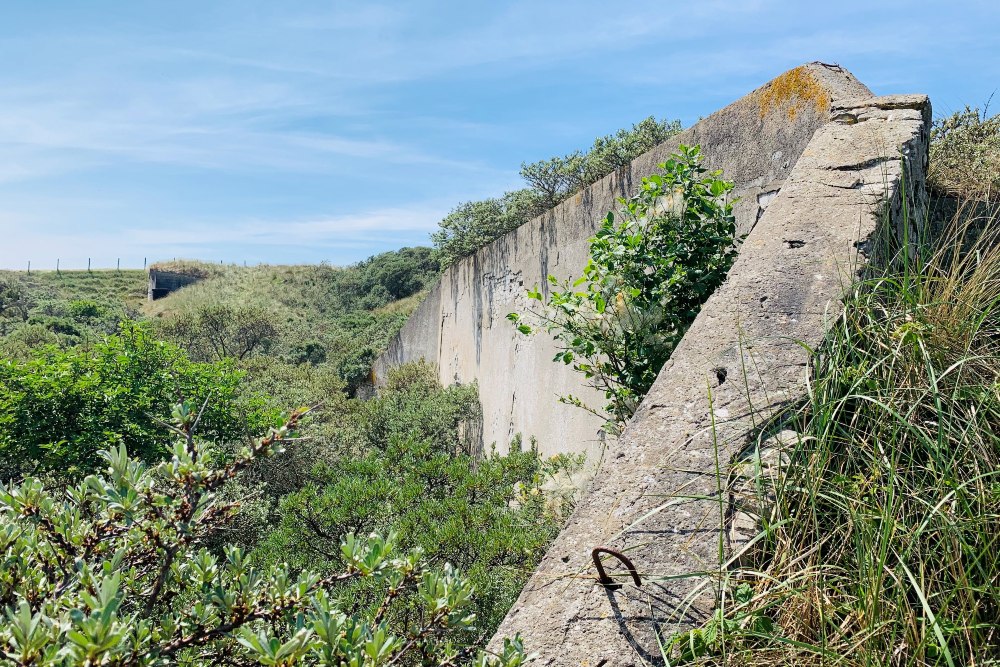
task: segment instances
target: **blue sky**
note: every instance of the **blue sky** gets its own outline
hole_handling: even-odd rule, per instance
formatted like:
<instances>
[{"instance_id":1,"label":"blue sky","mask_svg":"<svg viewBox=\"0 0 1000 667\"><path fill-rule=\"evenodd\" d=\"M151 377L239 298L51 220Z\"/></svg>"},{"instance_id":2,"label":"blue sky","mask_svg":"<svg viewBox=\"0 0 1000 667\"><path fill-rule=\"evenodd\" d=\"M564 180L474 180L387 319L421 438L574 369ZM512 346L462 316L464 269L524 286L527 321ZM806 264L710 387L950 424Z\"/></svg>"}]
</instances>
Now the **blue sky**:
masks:
<instances>
[{"instance_id":1,"label":"blue sky","mask_svg":"<svg viewBox=\"0 0 1000 667\"><path fill-rule=\"evenodd\" d=\"M254 263L352 262L403 245L424 244L439 219L458 203L519 187L519 164L589 146L593 139L651 115L692 123L786 70L807 61L837 62L847 67L877 93L930 93L937 115L983 103L1000 85L1000 1L817 2L750 0L743 2L424 2L106 2L0 1L0 268L32 268L83 267L90 256L97 267L142 266L142 261L179 257Z\"/></svg>"}]
</instances>

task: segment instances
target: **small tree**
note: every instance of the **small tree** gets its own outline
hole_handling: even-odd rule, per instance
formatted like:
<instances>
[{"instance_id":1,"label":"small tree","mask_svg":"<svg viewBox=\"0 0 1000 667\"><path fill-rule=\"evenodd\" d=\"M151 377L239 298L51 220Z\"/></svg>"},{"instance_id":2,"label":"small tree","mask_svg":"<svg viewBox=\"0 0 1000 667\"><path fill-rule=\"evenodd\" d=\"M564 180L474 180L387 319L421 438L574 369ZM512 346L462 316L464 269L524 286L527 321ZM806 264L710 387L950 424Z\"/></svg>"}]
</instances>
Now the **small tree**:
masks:
<instances>
[{"instance_id":1,"label":"small tree","mask_svg":"<svg viewBox=\"0 0 1000 667\"><path fill-rule=\"evenodd\" d=\"M475 618L466 612L473 592L467 581L448 565L436 570L423 565L419 552L399 553L392 538L345 536L338 546L343 569L322 577L307 570L294 575L285 564L263 569L254 568L239 549L227 547L221 555L199 545L205 537L233 516L236 504L222 502L217 494L223 484L256 459L279 452L303 413L299 411L224 467L212 466L212 454L193 436L201 415L189 402L173 410L178 440L171 460L151 468L129 457L123 446L103 453L109 466L105 475L93 476L57 495L47 490L39 480L29 478L0 490L0 550L5 564L0 573L0 603L5 609L0 627L0 663L27 665L392 665L413 658L446 666L474 660L476 665L518 666L525 659L518 640L506 642L501 656L494 656L454 646L440 637L449 630L473 625ZM339 610L332 600L334 587L365 577L383 583L383 602L372 615L364 617ZM419 602L404 633L392 633L384 619L397 597L413 589Z\"/></svg>"},{"instance_id":2,"label":"small tree","mask_svg":"<svg viewBox=\"0 0 1000 667\"><path fill-rule=\"evenodd\" d=\"M52 346L34 349L26 361L0 360L0 480L9 481L29 471L35 475L77 479L96 470L104 463L98 453L110 443L123 443L132 455L150 463L170 456L172 436L162 423L170 419L170 405L183 398L199 402L211 399L199 425L202 437L215 443L239 442L272 422L270 415L253 403L254 395L240 391L241 374L230 360L212 363L193 363L178 346L155 339L148 325L123 321L119 332L93 345L62 348Z\"/></svg>"},{"instance_id":3,"label":"small tree","mask_svg":"<svg viewBox=\"0 0 1000 667\"><path fill-rule=\"evenodd\" d=\"M603 414L572 396L561 397L561 401L583 407L606 418L608 428L615 433L627 421L707 299L723 281L736 256L736 227L731 204L725 197L734 185L722 179L720 172L705 173L699 147L683 147L659 168L664 172L644 178L637 196L622 200L618 218L609 212L597 234L590 241L590 258L579 280L561 282L549 275L552 290L547 296L536 287L527 293L544 307L532 314L555 339L560 349L554 360L568 364L580 372L609 399ZM521 314L513 313L508 316L525 335L535 330Z\"/></svg>"},{"instance_id":4,"label":"small tree","mask_svg":"<svg viewBox=\"0 0 1000 667\"><path fill-rule=\"evenodd\" d=\"M432 234L431 238L438 252L441 266L446 267L464 257L471 255L494 240L515 229L553 205L546 194L536 189L528 188L506 193L503 197L463 203L457 207L439 223L439 229Z\"/></svg>"},{"instance_id":5,"label":"small tree","mask_svg":"<svg viewBox=\"0 0 1000 667\"><path fill-rule=\"evenodd\" d=\"M265 308L257 306L233 306L224 303L200 305L193 314L178 315L159 327L167 337L179 341L193 358L202 361L219 361L229 358L242 360L258 352L268 350L280 336L280 331L272 321L274 316Z\"/></svg>"}]
</instances>

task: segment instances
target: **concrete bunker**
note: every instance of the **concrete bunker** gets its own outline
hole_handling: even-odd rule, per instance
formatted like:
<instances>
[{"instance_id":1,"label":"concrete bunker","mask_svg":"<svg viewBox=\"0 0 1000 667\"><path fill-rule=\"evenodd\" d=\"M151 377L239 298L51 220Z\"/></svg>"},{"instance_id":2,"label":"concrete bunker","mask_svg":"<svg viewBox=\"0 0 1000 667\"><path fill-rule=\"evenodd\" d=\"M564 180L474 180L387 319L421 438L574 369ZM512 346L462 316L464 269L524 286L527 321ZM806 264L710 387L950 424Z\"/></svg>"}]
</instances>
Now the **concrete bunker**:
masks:
<instances>
[{"instance_id":1,"label":"concrete bunker","mask_svg":"<svg viewBox=\"0 0 1000 667\"><path fill-rule=\"evenodd\" d=\"M201 275L171 271L154 268L150 268L148 274L148 300L153 301L164 297L184 286L192 284L202 279Z\"/></svg>"}]
</instances>

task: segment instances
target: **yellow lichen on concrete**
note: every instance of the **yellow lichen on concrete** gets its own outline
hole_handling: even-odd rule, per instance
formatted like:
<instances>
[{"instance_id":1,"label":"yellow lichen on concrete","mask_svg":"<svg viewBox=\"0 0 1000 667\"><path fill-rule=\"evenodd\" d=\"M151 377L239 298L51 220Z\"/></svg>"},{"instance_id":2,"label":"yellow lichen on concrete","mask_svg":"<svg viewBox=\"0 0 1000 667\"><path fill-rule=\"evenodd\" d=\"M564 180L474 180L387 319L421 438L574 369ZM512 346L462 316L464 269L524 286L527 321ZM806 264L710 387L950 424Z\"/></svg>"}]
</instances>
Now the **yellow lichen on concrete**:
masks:
<instances>
[{"instance_id":1,"label":"yellow lichen on concrete","mask_svg":"<svg viewBox=\"0 0 1000 667\"><path fill-rule=\"evenodd\" d=\"M828 92L806 66L800 66L779 76L758 92L758 100L761 118L775 110L785 107L788 120L793 120L804 106L812 105L820 115L830 108L831 100Z\"/></svg>"}]
</instances>

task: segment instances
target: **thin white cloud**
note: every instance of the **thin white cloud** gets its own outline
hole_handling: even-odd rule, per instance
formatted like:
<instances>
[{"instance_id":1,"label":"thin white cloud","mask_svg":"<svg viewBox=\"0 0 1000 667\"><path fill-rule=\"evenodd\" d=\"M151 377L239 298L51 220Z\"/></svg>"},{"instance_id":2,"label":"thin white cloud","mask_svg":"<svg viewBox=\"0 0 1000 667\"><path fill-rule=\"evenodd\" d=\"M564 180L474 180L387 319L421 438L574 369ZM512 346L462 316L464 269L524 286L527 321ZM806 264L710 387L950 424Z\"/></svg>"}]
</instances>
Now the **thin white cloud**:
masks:
<instances>
[{"instance_id":1,"label":"thin white cloud","mask_svg":"<svg viewBox=\"0 0 1000 667\"><path fill-rule=\"evenodd\" d=\"M212 256L229 253L230 260L238 260L231 255L253 251L255 257L307 248L312 257L324 251L335 257L348 249L368 248L409 243L426 244L428 235L450 208L438 202L416 202L408 205L368 210L351 214L309 218L277 219L183 221L160 225L155 228L128 228L112 232L90 229L52 233L31 223L30 217L0 213L0 232L6 241L0 248L0 268L24 268L29 259L35 268L54 268L58 257L63 268L86 267L87 257L92 258L96 268L114 266L116 257L126 258L125 264L134 267L141 257L154 258Z\"/></svg>"},{"instance_id":2,"label":"thin white cloud","mask_svg":"<svg viewBox=\"0 0 1000 667\"><path fill-rule=\"evenodd\" d=\"M212 7L181 5L143 6L102 18L95 9L72 21L36 2L6 13L0 39L0 149L0 263L21 267L24 252L56 256L218 254L237 244L309 253L317 247L351 247L421 238L455 202L498 193L516 180L516 162L585 146L592 137L650 114L696 118L792 66L819 58L841 61L879 92L920 92L929 67L960 74L959 51L982 82L998 70L989 39L968 40L970 22L986 25L997 18L995 2L956 0L929 20L911 0L819 5L787 0L707 0L661 6L581 0L571 5L532 0L497 3L219 3ZM993 86L984 82L971 101L986 99ZM641 93L642 103L621 109ZM589 124L581 143L582 115ZM373 195L383 208L368 208ZM156 226L170 233L143 231Z\"/></svg>"}]
</instances>

